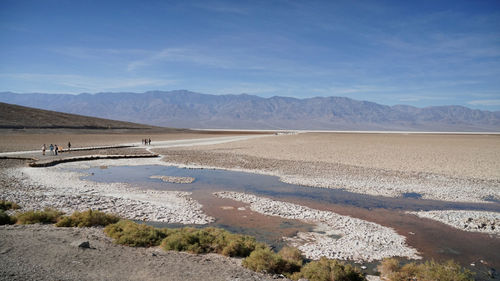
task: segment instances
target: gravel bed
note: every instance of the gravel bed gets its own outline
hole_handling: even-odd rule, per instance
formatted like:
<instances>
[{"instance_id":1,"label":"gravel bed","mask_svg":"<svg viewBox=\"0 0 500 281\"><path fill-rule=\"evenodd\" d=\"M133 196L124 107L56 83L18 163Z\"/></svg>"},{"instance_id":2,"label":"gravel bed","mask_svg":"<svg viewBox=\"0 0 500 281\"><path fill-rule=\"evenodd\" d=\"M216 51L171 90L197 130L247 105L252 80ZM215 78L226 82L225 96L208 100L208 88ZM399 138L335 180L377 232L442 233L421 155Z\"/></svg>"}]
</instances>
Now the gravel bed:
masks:
<instances>
[{"instance_id":1,"label":"gravel bed","mask_svg":"<svg viewBox=\"0 0 500 281\"><path fill-rule=\"evenodd\" d=\"M422 218L426 218L438 221L446 224L461 230L493 234L500 238L500 213L483 211L459 210L438 210L434 211L407 212L407 213L416 215Z\"/></svg>"},{"instance_id":2,"label":"gravel bed","mask_svg":"<svg viewBox=\"0 0 500 281\"><path fill-rule=\"evenodd\" d=\"M318 259L323 256L330 258L345 260L353 260L359 262L379 260L388 257L398 256L413 259L421 259L417 251L406 244L405 237L398 234L391 228L385 227L378 224L346 216L339 215L333 212L318 210L295 204L273 200L268 198L256 196L249 194L234 192L216 192L215 195L221 198L226 198L250 204L251 210L265 215L276 216L288 219L297 219L309 223L316 224L321 231L316 232L300 233L288 241L299 248L307 258Z\"/></svg>"}]
</instances>

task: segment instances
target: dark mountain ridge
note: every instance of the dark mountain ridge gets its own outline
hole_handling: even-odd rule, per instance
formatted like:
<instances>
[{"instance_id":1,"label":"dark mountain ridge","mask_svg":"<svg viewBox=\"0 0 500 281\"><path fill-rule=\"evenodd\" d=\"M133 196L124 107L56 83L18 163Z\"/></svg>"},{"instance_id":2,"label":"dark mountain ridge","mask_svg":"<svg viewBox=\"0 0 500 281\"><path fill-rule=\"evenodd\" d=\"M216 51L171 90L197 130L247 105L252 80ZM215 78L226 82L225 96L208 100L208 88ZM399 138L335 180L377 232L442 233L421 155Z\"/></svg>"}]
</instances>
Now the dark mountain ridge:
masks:
<instances>
[{"instance_id":1,"label":"dark mountain ridge","mask_svg":"<svg viewBox=\"0 0 500 281\"><path fill-rule=\"evenodd\" d=\"M318 97L303 99L276 96L267 98L244 94L238 95L210 95L191 92L184 90L166 92L154 91L142 93L106 93L71 95L61 94L28 94L0 93L0 101L14 104L89 116L162 126L189 128L256 129L294 129L317 130L394 130L417 131L500 131L500 111L495 112L476 110L461 106L438 106L421 108L405 105L388 106L366 101L359 101L344 97Z\"/></svg>"},{"instance_id":2,"label":"dark mountain ridge","mask_svg":"<svg viewBox=\"0 0 500 281\"><path fill-rule=\"evenodd\" d=\"M58 112L33 108L10 104L0 102L0 129L76 129L99 130L124 130L159 131L164 132L173 131L179 131L176 129L164 128L127 122L111 120L93 117Z\"/></svg>"}]
</instances>

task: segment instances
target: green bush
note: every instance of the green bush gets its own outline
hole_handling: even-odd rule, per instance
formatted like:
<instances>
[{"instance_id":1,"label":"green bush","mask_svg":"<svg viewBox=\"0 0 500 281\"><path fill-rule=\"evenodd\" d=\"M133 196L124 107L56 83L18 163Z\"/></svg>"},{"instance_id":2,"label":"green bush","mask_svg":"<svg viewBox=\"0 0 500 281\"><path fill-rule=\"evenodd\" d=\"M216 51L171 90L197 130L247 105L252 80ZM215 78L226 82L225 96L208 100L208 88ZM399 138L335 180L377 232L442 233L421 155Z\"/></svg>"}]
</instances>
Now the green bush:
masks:
<instances>
[{"instance_id":1,"label":"green bush","mask_svg":"<svg viewBox=\"0 0 500 281\"><path fill-rule=\"evenodd\" d=\"M233 234L225 230L211 227L203 229L187 228L169 230L169 234L162 242L162 248L165 250L187 251L193 253L218 253L227 256L247 257L255 248L264 247L264 244L256 242L255 238L244 235Z\"/></svg>"},{"instance_id":2,"label":"green bush","mask_svg":"<svg viewBox=\"0 0 500 281\"><path fill-rule=\"evenodd\" d=\"M392 258L383 260L379 268L381 275L384 279L389 281L406 280L425 281L429 280L436 281L474 281L472 273L468 270L461 267L458 264L451 260L444 263L438 263L432 260L421 264L411 263L401 266L398 260Z\"/></svg>"},{"instance_id":3,"label":"green bush","mask_svg":"<svg viewBox=\"0 0 500 281\"><path fill-rule=\"evenodd\" d=\"M284 246L278 253L282 258L285 262L283 271L286 272L291 273L295 272L300 271L301 267L302 267L304 258L300 250L296 248L292 247Z\"/></svg>"},{"instance_id":4,"label":"green bush","mask_svg":"<svg viewBox=\"0 0 500 281\"><path fill-rule=\"evenodd\" d=\"M12 216L9 216L4 210L0 210L0 225L11 224L17 223L16 222L16 218Z\"/></svg>"},{"instance_id":5,"label":"green bush","mask_svg":"<svg viewBox=\"0 0 500 281\"><path fill-rule=\"evenodd\" d=\"M141 247L158 246L162 240L167 236L166 230L160 229L126 220L123 220L116 223L107 225L104 229L104 232L110 237L115 239L115 243L125 245L137 247Z\"/></svg>"},{"instance_id":6,"label":"green bush","mask_svg":"<svg viewBox=\"0 0 500 281\"><path fill-rule=\"evenodd\" d=\"M64 213L51 208L47 208L42 211L29 211L22 213L20 213L16 215L17 223L20 224L51 223L56 223L60 218L63 214Z\"/></svg>"},{"instance_id":7,"label":"green bush","mask_svg":"<svg viewBox=\"0 0 500 281\"><path fill-rule=\"evenodd\" d=\"M282 273L286 263L281 256L274 252L268 248L259 248L252 252L248 257L243 260L242 265L245 267L257 272L272 273Z\"/></svg>"},{"instance_id":8,"label":"green bush","mask_svg":"<svg viewBox=\"0 0 500 281\"><path fill-rule=\"evenodd\" d=\"M161 247L167 251L171 250L180 251L188 251L194 253L203 253L208 252L203 248L208 248L208 244L203 246L200 242L200 236L195 228L186 228L182 229L177 229L170 231L168 235L161 243Z\"/></svg>"},{"instance_id":9,"label":"green bush","mask_svg":"<svg viewBox=\"0 0 500 281\"><path fill-rule=\"evenodd\" d=\"M14 209L12 210L20 209L20 206L13 202L2 200L0 200L0 210L7 210Z\"/></svg>"},{"instance_id":10,"label":"green bush","mask_svg":"<svg viewBox=\"0 0 500 281\"><path fill-rule=\"evenodd\" d=\"M82 212L75 211L71 216L65 216L60 219L56 226L61 227L81 227L104 226L117 222L121 219L114 215L94 210L89 209L88 211Z\"/></svg>"},{"instance_id":11,"label":"green bush","mask_svg":"<svg viewBox=\"0 0 500 281\"><path fill-rule=\"evenodd\" d=\"M337 260L333 260L323 257L318 261L313 261L307 264L301 268L300 272L294 273L290 279L297 280L301 278L305 278L311 281L361 281L366 280L363 274L357 269L348 264L347 265Z\"/></svg>"}]
</instances>

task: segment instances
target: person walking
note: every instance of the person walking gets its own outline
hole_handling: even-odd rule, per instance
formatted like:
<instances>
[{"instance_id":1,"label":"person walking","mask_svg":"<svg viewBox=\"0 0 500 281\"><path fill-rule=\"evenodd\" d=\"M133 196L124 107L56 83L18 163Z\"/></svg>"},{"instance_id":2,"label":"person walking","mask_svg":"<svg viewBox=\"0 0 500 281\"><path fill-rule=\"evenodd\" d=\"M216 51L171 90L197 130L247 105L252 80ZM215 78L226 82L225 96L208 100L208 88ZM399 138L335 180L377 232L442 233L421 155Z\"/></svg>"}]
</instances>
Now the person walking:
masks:
<instances>
[{"instance_id":1,"label":"person walking","mask_svg":"<svg viewBox=\"0 0 500 281\"><path fill-rule=\"evenodd\" d=\"M42 155L45 155L46 148L46 144L43 144L42 149Z\"/></svg>"},{"instance_id":2,"label":"person walking","mask_svg":"<svg viewBox=\"0 0 500 281\"><path fill-rule=\"evenodd\" d=\"M71 144L72 143L68 142L68 151L72 150L71 149Z\"/></svg>"},{"instance_id":3,"label":"person walking","mask_svg":"<svg viewBox=\"0 0 500 281\"><path fill-rule=\"evenodd\" d=\"M54 150L55 152L56 157L58 154L58 146L59 145L55 144Z\"/></svg>"},{"instance_id":4,"label":"person walking","mask_svg":"<svg viewBox=\"0 0 500 281\"><path fill-rule=\"evenodd\" d=\"M148 141L148 145L151 145L151 139L149 137Z\"/></svg>"},{"instance_id":5,"label":"person walking","mask_svg":"<svg viewBox=\"0 0 500 281\"><path fill-rule=\"evenodd\" d=\"M50 144L49 148L52 155L54 152L53 153L54 149L54 148L53 144Z\"/></svg>"}]
</instances>

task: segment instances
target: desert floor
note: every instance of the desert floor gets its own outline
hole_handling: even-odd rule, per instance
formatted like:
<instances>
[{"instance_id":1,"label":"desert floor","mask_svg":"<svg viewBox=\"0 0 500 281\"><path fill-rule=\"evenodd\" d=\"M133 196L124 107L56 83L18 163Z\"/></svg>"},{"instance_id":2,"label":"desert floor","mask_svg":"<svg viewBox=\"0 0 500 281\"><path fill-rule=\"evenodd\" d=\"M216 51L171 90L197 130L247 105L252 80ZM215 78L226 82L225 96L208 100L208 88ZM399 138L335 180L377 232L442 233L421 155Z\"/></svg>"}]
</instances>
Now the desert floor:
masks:
<instances>
[{"instance_id":1,"label":"desert floor","mask_svg":"<svg viewBox=\"0 0 500 281\"><path fill-rule=\"evenodd\" d=\"M308 133L289 135L275 135L211 145L177 147L157 145L157 142L184 139L233 136L238 134L217 134L203 133L151 135L133 134L38 134L12 133L0 135L0 151L37 150L43 144L72 142L73 147L116 145L126 143L140 143L141 138L152 137L151 147L140 146L132 148L71 152L71 156L98 154L115 154L160 153L166 163L190 167L207 167L251 172L279 176L282 181L309 186L344 189L352 192L377 196L398 197L407 192L416 192L422 194L421 198L454 202L471 202L486 203L485 198L500 200L500 135L449 135L401 134ZM59 240L69 243L67 230L47 230L47 226L33 227L1 227L0 231L4 233L0 241L0 254L10 258L14 256L25 259L41 239L56 248ZM382 210L357 210L345 206L332 211L387 225L383 218L391 218L393 224L402 224L398 232L404 235L416 231L408 226L422 219L413 215L409 224L403 214L389 214ZM476 247L472 241L486 240L493 245L499 245L498 236L454 230L441 223L435 223L436 239L444 237L439 231L455 232L448 240L469 241L472 248ZM231 280L234 272L248 275L241 280L251 280L264 277L250 274L235 262L222 259L210 259L215 269L219 266L227 267L228 275L221 274L221 280ZM45 274L51 265L43 263L40 267L35 266L17 271L7 271L0 272L5 280L14 280L12 276L29 276L33 273ZM162 253L165 257L164 264L173 280L182 275L185 269L175 266L173 260L180 257L178 253ZM200 268L206 265L201 258L186 258L186 265L192 270L200 270L200 276L190 276L189 279L203 278L205 270ZM150 255L148 251L121 248L114 245L115 256L128 255L136 250L138 255ZM84 250L61 249L62 253L69 252L74 260L85 261ZM25 164L19 160L2 160L2 171ZM13 190L22 182L13 183L12 188L8 187L12 179L1 173L4 190ZM10 240L17 235L21 237L32 237L32 244L18 244ZM410 245L423 245L418 235L408 235ZM40 159L49 159L55 156L41 156L41 151L23 155ZM98 269L98 263L87 263L81 270L93 271ZM493 264L500 265L500 256L489 252L488 256ZM93 259L100 259L95 250L88 250ZM3 260L2 269L11 266L10 261ZM32 258L27 264L37 264L36 258ZM62 265L72 266L69 258ZM57 231L61 233L61 238L53 237ZM489 251L487 245L482 245L482 251ZM327 209L330 207L317 204L318 208ZM83 230L75 238L86 235ZM132 261L126 268L135 267ZM66 157L70 155L65 153L57 157ZM108 255L102 255L102 259L109 259ZM137 268L142 268L145 264L137 264ZM96 245L105 245L99 240ZM21 247L25 250L13 250ZM84 272L77 276L86 276ZM58 277L47 273L49 277Z\"/></svg>"},{"instance_id":2,"label":"desert floor","mask_svg":"<svg viewBox=\"0 0 500 281\"><path fill-rule=\"evenodd\" d=\"M435 173L458 177L469 177L500 180L500 135L470 135L406 134L334 133L303 133L295 135L282 135L270 138L263 138L212 146L194 147L185 149L190 150L237 155L242 155L268 159L327 163L332 164L341 164L369 168L393 170L398 171Z\"/></svg>"}]
</instances>

